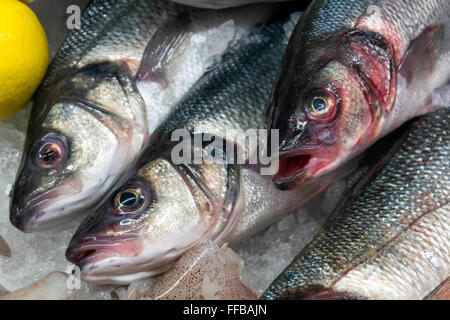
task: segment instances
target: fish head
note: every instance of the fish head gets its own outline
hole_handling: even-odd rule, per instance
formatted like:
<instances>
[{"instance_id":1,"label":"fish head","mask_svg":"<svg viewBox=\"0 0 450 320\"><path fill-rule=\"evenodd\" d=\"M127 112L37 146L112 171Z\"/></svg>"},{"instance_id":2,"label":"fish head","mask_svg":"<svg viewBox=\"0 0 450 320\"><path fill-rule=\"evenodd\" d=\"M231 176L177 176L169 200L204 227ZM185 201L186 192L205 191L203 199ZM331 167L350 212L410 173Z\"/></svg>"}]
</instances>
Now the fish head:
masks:
<instances>
[{"instance_id":1,"label":"fish head","mask_svg":"<svg viewBox=\"0 0 450 320\"><path fill-rule=\"evenodd\" d=\"M43 230L63 222L73 215L83 213L96 205L133 159L143 137L126 121L99 107L98 99L92 97L96 103L78 92L69 96L58 93L55 99L45 93L37 97L32 112L23 155L17 178L13 188L10 209L10 219L13 225L24 232L31 232ZM65 87L76 88L76 82L64 83ZM87 91L92 92L92 87L85 83ZM61 91L60 87L52 90Z\"/></svg>"},{"instance_id":2,"label":"fish head","mask_svg":"<svg viewBox=\"0 0 450 320\"><path fill-rule=\"evenodd\" d=\"M266 126L270 129L278 129L280 138L279 157L279 171L274 177L274 184L281 189L289 189L303 185L310 180L333 170L366 148L375 134L379 130L382 106L387 104L380 92L386 91L389 98L392 78L390 72L391 61L386 58L383 65L383 57L377 58L375 53L365 53L372 44L367 44L365 39L358 39L354 36L349 39L329 39L310 48L304 48L302 56L299 52L285 56L284 65L265 116Z\"/></svg>"},{"instance_id":3,"label":"fish head","mask_svg":"<svg viewBox=\"0 0 450 320\"><path fill-rule=\"evenodd\" d=\"M232 204L227 206L227 200L234 200L234 192L231 196L227 184L230 178L229 171L224 165L207 164L197 165L175 165L169 158L158 156L137 170L137 174L115 192L111 196L99 209L82 223L76 232L66 252L67 259L80 267L82 278L86 281L99 284L126 283L142 278L159 274L167 270L182 254L195 245L204 237L218 240L232 223L231 214Z\"/></svg>"}]
</instances>

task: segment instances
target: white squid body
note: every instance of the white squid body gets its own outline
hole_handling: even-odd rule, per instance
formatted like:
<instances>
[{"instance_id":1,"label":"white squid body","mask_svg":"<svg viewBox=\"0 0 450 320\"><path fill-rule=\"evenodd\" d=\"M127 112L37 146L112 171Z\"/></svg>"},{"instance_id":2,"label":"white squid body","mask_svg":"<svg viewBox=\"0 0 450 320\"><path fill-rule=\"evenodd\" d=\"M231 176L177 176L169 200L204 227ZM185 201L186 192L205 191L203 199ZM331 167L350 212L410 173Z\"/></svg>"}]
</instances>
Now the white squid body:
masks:
<instances>
[{"instance_id":1,"label":"white squid body","mask_svg":"<svg viewBox=\"0 0 450 320\"><path fill-rule=\"evenodd\" d=\"M150 278L134 282L128 287L127 298L132 299L182 300L245 300L256 299L257 295L251 289L247 288L241 280L241 276L243 268L243 263L232 250L228 248L224 249L220 248L215 242L204 240L188 251L173 265L169 271L156 278Z\"/></svg>"}]
</instances>

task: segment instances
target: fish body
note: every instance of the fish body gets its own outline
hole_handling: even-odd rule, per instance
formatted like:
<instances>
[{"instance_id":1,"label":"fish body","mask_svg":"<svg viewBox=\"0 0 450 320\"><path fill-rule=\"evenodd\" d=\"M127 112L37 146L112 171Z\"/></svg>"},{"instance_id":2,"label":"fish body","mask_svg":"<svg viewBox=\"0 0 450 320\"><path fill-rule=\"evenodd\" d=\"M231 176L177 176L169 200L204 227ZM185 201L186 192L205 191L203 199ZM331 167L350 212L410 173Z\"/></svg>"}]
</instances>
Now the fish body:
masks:
<instances>
[{"instance_id":1,"label":"fish body","mask_svg":"<svg viewBox=\"0 0 450 320\"><path fill-rule=\"evenodd\" d=\"M341 165L370 146L381 137L392 131L408 120L441 107L433 98L433 91L450 81L450 4L447 0L425 1L401 1L367 0L349 1L317 0L312 2L299 22L291 38L284 57L280 74L272 96L271 103L265 115L265 122L268 128L280 130L280 169L274 177L275 184L281 188L294 188Z\"/></svg>"},{"instance_id":2,"label":"fish body","mask_svg":"<svg viewBox=\"0 0 450 320\"><path fill-rule=\"evenodd\" d=\"M27 232L45 229L64 221L73 215L92 210L113 185L122 178L127 168L133 165L138 155L146 146L153 131L166 117L181 98L206 70L214 66L227 49L229 45L247 33L252 25L262 22L277 14L277 8L267 5L257 5L239 10L233 9L217 11L186 7L169 1L151 0L96 0L89 5L83 14L79 30L75 29L68 36L50 66L47 75L36 95L31 113L24 153L16 182L12 194L10 218L15 227Z\"/></svg>"},{"instance_id":3,"label":"fish body","mask_svg":"<svg viewBox=\"0 0 450 320\"><path fill-rule=\"evenodd\" d=\"M411 125L409 133L391 160L354 201L347 205L339 215L324 227L271 285L262 296L263 299L422 299L441 283L450 276L450 207L449 203L450 183L450 110L444 109L419 118Z\"/></svg>"},{"instance_id":4,"label":"fish body","mask_svg":"<svg viewBox=\"0 0 450 320\"><path fill-rule=\"evenodd\" d=\"M214 150L221 161L211 163L206 161L195 162L181 161L177 164L173 155L179 140L172 141L172 133L177 129L186 129L191 138L206 133L232 141L236 149L247 150L246 155L252 154L256 150L241 139L247 129L260 129L260 120L272 87L290 31L298 19L298 15L293 15L287 23L278 22L264 27L258 27L224 56L220 64L202 77L159 130L152 144L141 157L136 166L135 175L112 195L95 214L91 214L78 228L66 253L67 259L80 266L83 280L97 283L125 283L164 272L184 253L205 237L220 244L233 243L259 230L281 215L291 212L318 194L339 178L338 172L322 178L317 184L306 186L300 190L282 192L274 187L269 176L261 175L256 165L231 163L230 151L220 144ZM196 151L205 152L210 144L192 144L188 142L186 154Z\"/></svg>"}]
</instances>

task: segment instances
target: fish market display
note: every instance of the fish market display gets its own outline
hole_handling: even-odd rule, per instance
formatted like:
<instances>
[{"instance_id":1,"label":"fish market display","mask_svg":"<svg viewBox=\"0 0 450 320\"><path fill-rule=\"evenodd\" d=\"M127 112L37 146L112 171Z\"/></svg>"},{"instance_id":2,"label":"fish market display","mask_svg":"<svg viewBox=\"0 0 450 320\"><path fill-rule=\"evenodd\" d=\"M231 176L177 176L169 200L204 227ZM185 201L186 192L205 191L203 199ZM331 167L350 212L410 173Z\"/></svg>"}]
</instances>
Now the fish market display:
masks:
<instances>
[{"instance_id":1,"label":"fish market display","mask_svg":"<svg viewBox=\"0 0 450 320\"><path fill-rule=\"evenodd\" d=\"M450 0L312 0L308 2L279 0L39 0L30 5L44 27L53 59L31 105L13 117L0 121L0 247L0 300L59 299L237 300L270 299L406 299L449 300L450 290L450 182ZM193 304L188 313L197 314ZM213 317L219 308L210 308Z\"/></svg>"},{"instance_id":2,"label":"fish market display","mask_svg":"<svg viewBox=\"0 0 450 320\"><path fill-rule=\"evenodd\" d=\"M93 209L115 183L121 179L128 168L147 144L151 133L202 74L217 63L230 44L248 33L252 25L266 20L277 14L277 8L271 5L258 5L237 9L217 11L187 7L169 1L155 0L95 0L88 6L81 20L81 29L71 32L56 55L36 96L30 118L24 154L18 176L12 192L10 220L18 228L27 232L45 229L65 220L74 214Z\"/></svg>"},{"instance_id":3,"label":"fish market display","mask_svg":"<svg viewBox=\"0 0 450 320\"><path fill-rule=\"evenodd\" d=\"M242 262L230 248L222 249L215 243L210 241L204 240L188 251L179 259L171 269L158 278L151 278L131 284L128 288L128 299L189 300L254 300L258 297L254 292L246 287L241 280L242 266Z\"/></svg>"},{"instance_id":4,"label":"fish market display","mask_svg":"<svg viewBox=\"0 0 450 320\"><path fill-rule=\"evenodd\" d=\"M160 130L153 146L146 151L138 162L135 176L115 192L97 211L86 218L73 237L66 254L70 261L79 265L84 280L97 283L127 283L134 280L158 274L168 269L175 260L204 237L220 243L233 243L265 226L281 215L292 211L322 191L341 176L342 172L330 174L316 184L306 186L301 191L284 192L277 190L270 181L270 176L261 175L257 167L228 163L223 146L215 150L221 161L214 163L203 161L199 164L183 162L175 164L171 154L176 141L171 141L171 133L178 128L188 129L193 136L206 133L226 138L248 154L255 152L254 147L236 138L249 128L259 128L260 120L279 66L283 49L294 24L290 21L285 24L277 23L256 30L230 53L225 56L219 66L204 76L177 108ZM188 153L199 151L203 154L209 144L192 147L188 143ZM345 173L350 168L342 168ZM292 18L297 22L298 15Z\"/></svg>"},{"instance_id":5,"label":"fish market display","mask_svg":"<svg viewBox=\"0 0 450 320\"><path fill-rule=\"evenodd\" d=\"M449 205L450 179L450 110L444 109L422 117L414 122L400 149L388 164L364 190L355 201L346 206L342 213L326 225L325 229L317 234L309 244L275 281L264 294L262 298L271 299L301 298L306 299L422 299L450 276L450 209Z\"/></svg>"},{"instance_id":6,"label":"fish market display","mask_svg":"<svg viewBox=\"0 0 450 320\"><path fill-rule=\"evenodd\" d=\"M430 112L439 107L433 99L432 91L450 81L450 2L446 0L379 1L369 0L315 0L305 12L295 30L287 47L279 77L265 119L268 129L280 129L280 169L274 177L275 184L280 188L294 188L341 165L385 135L413 117Z\"/></svg>"}]
</instances>

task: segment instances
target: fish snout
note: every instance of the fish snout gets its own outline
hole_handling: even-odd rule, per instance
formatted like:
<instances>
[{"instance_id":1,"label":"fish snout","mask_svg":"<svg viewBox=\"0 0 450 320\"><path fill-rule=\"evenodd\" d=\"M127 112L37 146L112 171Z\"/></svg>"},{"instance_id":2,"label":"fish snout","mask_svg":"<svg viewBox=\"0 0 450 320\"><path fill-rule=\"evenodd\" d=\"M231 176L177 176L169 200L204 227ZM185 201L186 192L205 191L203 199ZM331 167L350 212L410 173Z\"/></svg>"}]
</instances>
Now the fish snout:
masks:
<instances>
[{"instance_id":1,"label":"fish snout","mask_svg":"<svg viewBox=\"0 0 450 320\"><path fill-rule=\"evenodd\" d=\"M37 231L41 229L40 221L39 217L42 216L43 212L41 206L38 201L26 201L24 197L23 198L24 192L17 187L11 191L10 210L10 223L18 229L24 232L32 232Z\"/></svg>"},{"instance_id":2,"label":"fish snout","mask_svg":"<svg viewBox=\"0 0 450 320\"><path fill-rule=\"evenodd\" d=\"M33 213L24 213L24 211L18 204L14 203L11 205L10 216L10 221L14 227L24 232L32 232L35 230L36 224L32 219Z\"/></svg>"},{"instance_id":3,"label":"fish snout","mask_svg":"<svg viewBox=\"0 0 450 320\"><path fill-rule=\"evenodd\" d=\"M66 254L66 259L74 264L81 266L85 261L86 263L87 258L95 254L98 250L93 246L89 246L90 240L88 239L84 239L78 242L77 239L72 239L66 251L65 256Z\"/></svg>"}]
</instances>

